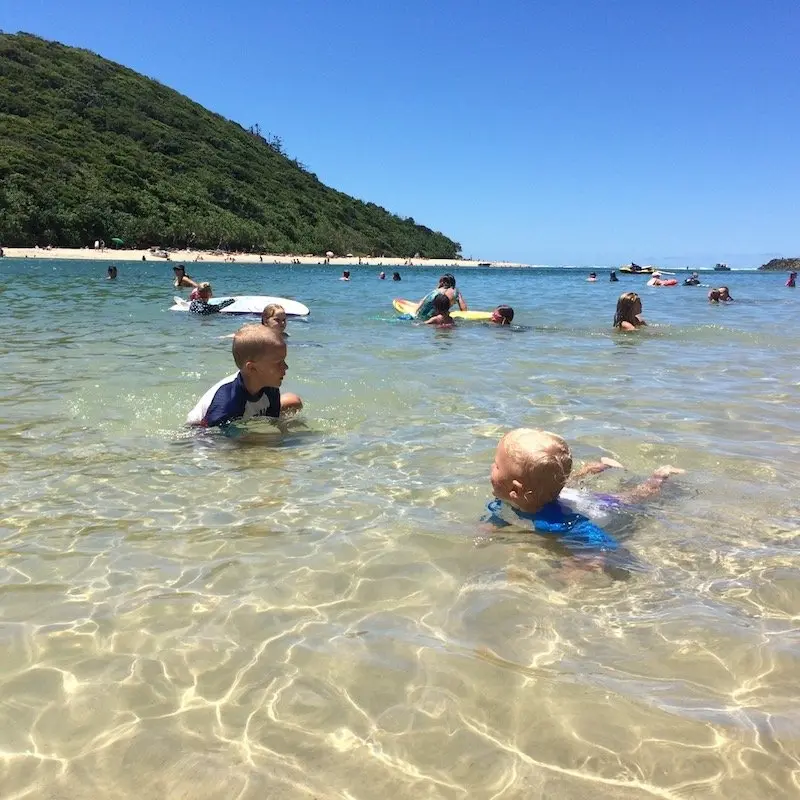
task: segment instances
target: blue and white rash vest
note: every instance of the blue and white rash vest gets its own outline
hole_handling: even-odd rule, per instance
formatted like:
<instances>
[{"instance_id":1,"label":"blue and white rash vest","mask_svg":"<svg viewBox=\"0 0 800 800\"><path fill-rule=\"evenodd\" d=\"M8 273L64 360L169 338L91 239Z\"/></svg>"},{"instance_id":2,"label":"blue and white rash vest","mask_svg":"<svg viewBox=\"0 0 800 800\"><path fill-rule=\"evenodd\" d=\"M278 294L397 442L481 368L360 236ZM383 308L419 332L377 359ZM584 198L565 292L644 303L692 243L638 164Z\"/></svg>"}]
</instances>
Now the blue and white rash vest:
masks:
<instances>
[{"instance_id":1,"label":"blue and white rash vest","mask_svg":"<svg viewBox=\"0 0 800 800\"><path fill-rule=\"evenodd\" d=\"M591 551L614 551L620 546L614 537L586 516L572 509L569 503L574 500L583 500L579 493L572 490L563 490L560 499L547 504L537 512L524 512L498 499L493 500L486 506L489 514L482 520L498 527L514 526L534 531L541 534L556 536L562 544L572 550ZM588 504L603 516L609 517L608 511L622 507L616 498L598 495L587 497Z\"/></svg>"},{"instance_id":2,"label":"blue and white rash vest","mask_svg":"<svg viewBox=\"0 0 800 800\"><path fill-rule=\"evenodd\" d=\"M206 392L187 417L186 424L191 426L212 427L225 425L235 420L247 420L258 417L280 417L280 390L276 387L265 387L253 396L246 391L240 371L223 379Z\"/></svg>"}]
</instances>

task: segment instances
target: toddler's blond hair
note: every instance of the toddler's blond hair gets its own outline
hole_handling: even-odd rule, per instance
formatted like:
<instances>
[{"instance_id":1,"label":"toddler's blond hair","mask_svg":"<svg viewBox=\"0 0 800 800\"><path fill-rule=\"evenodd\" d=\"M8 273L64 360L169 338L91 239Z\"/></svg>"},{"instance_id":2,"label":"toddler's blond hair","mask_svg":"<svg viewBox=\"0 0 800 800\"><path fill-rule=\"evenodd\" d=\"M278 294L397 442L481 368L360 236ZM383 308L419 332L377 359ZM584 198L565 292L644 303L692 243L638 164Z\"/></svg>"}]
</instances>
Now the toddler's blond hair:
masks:
<instances>
[{"instance_id":1,"label":"toddler's blond hair","mask_svg":"<svg viewBox=\"0 0 800 800\"><path fill-rule=\"evenodd\" d=\"M239 329L234 337L232 345L232 354L237 367L241 370L248 361L255 361L272 347L285 347L285 343L282 337L272 329L259 324L248 324Z\"/></svg>"},{"instance_id":2,"label":"toddler's blond hair","mask_svg":"<svg viewBox=\"0 0 800 800\"><path fill-rule=\"evenodd\" d=\"M518 428L508 433L500 440L508 457L518 468L520 482L525 486L525 503L535 503L540 507L557 499L569 476L572 468L572 458L568 444L562 437L547 431L525 428Z\"/></svg>"}]
</instances>

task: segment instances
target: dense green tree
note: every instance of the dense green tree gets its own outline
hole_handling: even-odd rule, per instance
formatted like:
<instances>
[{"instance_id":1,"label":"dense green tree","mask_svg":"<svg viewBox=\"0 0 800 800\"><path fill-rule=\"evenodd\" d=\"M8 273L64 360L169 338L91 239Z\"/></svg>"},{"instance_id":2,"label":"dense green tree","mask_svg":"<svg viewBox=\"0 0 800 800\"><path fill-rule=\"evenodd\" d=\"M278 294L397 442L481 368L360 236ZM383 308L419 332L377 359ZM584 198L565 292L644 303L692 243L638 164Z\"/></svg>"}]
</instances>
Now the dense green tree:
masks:
<instances>
[{"instance_id":1,"label":"dense green tree","mask_svg":"<svg viewBox=\"0 0 800 800\"><path fill-rule=\"evenodd\" d=\"M325 186L298 161L287 158L281 137L263 134L259 124L246 129L209 111L167 87L89 52L21 33L16 35L0 34L0 242L7 245L57 245L77 247L118 236L132 246L186 246L300 253L344 252L449 258L460 257L460 245L439 233Z\"/></svg>"}]
</instances>

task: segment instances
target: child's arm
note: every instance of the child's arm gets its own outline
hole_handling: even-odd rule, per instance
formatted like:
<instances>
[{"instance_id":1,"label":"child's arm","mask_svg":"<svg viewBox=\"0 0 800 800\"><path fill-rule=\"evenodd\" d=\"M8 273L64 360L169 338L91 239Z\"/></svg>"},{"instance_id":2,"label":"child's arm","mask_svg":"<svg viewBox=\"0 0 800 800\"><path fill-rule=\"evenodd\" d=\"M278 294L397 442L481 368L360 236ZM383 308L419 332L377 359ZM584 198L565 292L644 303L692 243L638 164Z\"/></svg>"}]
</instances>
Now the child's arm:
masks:
<instances>
[{"instance_id":1,"label":"child's arm","mask_svg":"<svg viewBox=\"0 0 800 800\"><path fill-rule=\"evenodd\" d=\"M570 476L567 483L572 483L579 480L588 475L600 474L608 469L613 468L625 469L621 463L613 459L607 457L603 457L597 462L591 462L586 464Z\"/></svg>"},{"instance_id":2,"label":"child's arm","mask_svg":"<svg viewBox=\"0 0 800 800\"><path fill-rule=\"evenodd\" d=\"M436 324L440 324L442 320L442 316L441 315L437 315L433 317L432 317L424 322L423 324L427 325Z\"/></svg>"},{"instance_id":3,"label":"child's arm","mask_svg":"<svg viewBox=\"0 0 800 800\"><path fill-rule=\"evenodd\" d=\"M685 470L668 465L657 468L648 479L631 490L620 494L618 498L624 502L638 502L649 498L659 493L664 482L672 475L681 474L685 473Z\"/></svg>"}]
</instances>

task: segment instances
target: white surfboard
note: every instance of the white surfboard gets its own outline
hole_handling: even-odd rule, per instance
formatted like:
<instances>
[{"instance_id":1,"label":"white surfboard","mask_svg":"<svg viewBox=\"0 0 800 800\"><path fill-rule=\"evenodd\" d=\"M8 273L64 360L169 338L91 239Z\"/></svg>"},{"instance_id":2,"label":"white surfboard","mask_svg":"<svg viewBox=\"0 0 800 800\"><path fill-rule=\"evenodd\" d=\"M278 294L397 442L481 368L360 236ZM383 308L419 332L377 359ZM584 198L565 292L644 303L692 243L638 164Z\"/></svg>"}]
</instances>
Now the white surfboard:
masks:
<instances>
[{"instance_id":1,"label":"white surfboard","mask_svg":"<svg viewBox=\"0 0 800 800\"><path fill-rule=\"evenodd\" d=\"M305 317L311 313L308 307L301 303L287 298L264 296L237 296L232 299L236 301L219 312L223 314L239 314L260 315L266 306L272 304L279 304L285 309L287 316ZM175 295L173 305L169 310L176 311L188 311L191 302ZM215 304L231 298L227 297L212 297L210 303Z\"/></svg>"}]
</instances>

